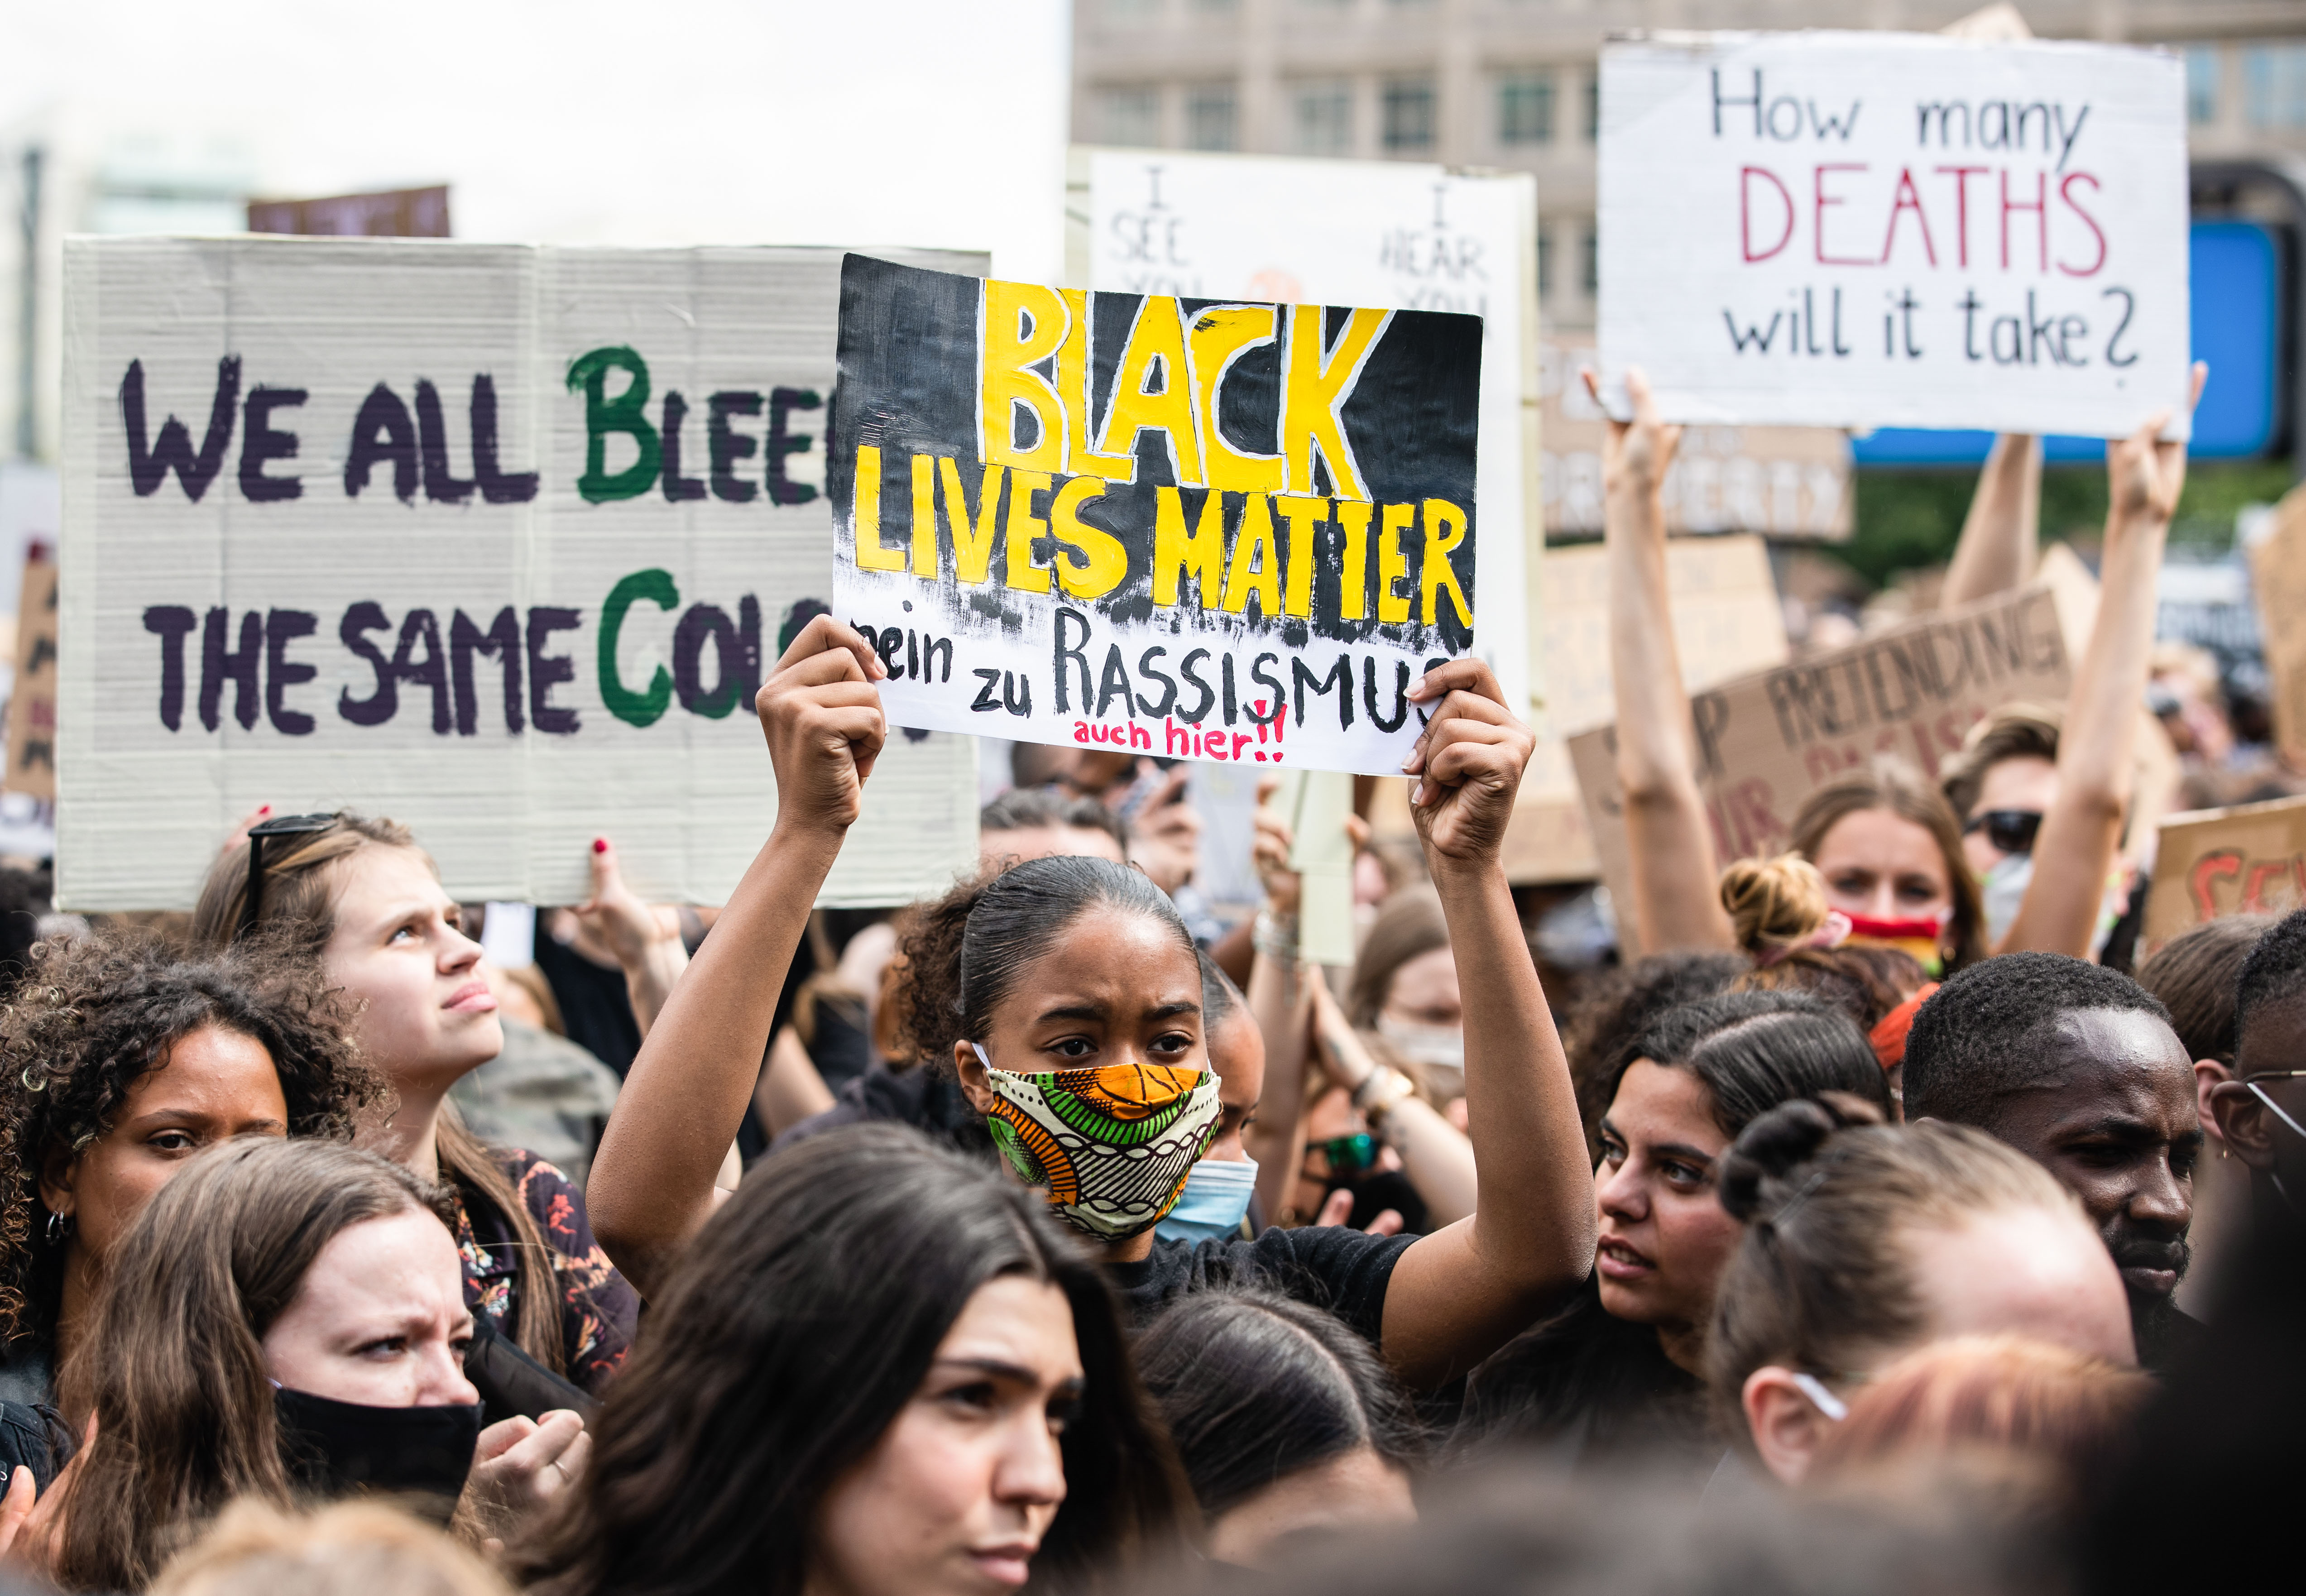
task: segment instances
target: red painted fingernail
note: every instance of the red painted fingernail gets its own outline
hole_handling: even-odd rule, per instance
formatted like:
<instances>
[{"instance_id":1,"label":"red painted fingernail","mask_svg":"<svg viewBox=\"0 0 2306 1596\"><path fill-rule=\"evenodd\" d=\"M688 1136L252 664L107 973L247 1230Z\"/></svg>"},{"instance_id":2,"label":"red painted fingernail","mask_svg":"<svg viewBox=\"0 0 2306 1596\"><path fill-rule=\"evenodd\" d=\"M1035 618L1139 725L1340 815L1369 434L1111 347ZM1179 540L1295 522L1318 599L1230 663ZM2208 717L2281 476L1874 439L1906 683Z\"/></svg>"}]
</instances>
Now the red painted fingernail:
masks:
<instances>
[{"instance_id":1,"label":"red painted fingernail","mask_svg":"<svg viewBox=\"0 0 2306 1596\"><path fill-rule=\"evenodd\" d=\"M272 807L269 805L260 806L258 813L262 814L270 814Z\"/></svg>"},{"instance_id":2,"label":"red painted fingernail","mask_svg":"<svg viewBox=\"0 0 2306 1596\"><path fill-rule=\"evenodd\" d=\"M592 847L594 853L598 854L607 852L608 844L605 839L596 838L594 841Z\"/></svg>"}]
</instances>

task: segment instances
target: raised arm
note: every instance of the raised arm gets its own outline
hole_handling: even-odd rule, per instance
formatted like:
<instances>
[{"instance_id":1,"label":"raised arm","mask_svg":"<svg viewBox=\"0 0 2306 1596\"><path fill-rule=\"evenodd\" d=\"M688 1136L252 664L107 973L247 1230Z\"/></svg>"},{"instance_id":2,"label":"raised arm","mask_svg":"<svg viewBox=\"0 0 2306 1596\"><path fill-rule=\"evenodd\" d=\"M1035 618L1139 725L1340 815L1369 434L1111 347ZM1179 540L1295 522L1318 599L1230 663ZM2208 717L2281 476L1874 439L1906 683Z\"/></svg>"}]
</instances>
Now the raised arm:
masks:
<instances>
[{"instance_id":1,"label":"raised arm","mask_svg":"<svg viewBox=\"0 0 2306 1596\"><path fill-rule=\"evenodd\" d=\"M2166 535L2185 479L2186 445L2157 439L2171 418L2158 414L2130 438L2108 444L2109 504L2096 624L2079 666L2059 741L2057 793L2044 816L2033 852L2033 871L2015 920L1995 952L2045 950L2087 960L2117 849L2133 776L2134 743L2157 619L2157 581ZM2208 368L2195 365L2190 405L2198 399Z\"/></svg>"},{"instance_id":2,"label":"raised arm","mask_svg":"<svg viewBox=\"0 0 2306 1596\"><path fill-rule=\"evenodd\" d=\"M1417 1241L1399 1259L1384 1302L1381 1339L1386 1357L1410 1385L1431 1389L1465 1372L1574 1290L1591 1271L1594 1241L1592 1174L1569 1071L1507 886L1499 851L1534 738L1507 709L1491 672L1477 660L1459 659L1430 672L1413 691L1432 715L1406 767L1419 781L1411 805L1448 926L1465 1007L1465 1077L1479 1196L1475 1215Z\"/></svg>"},{"instance_id":3,"label":"raised arm","mask_svg":"<svg viewBox=\"0 0 2306 1596\"><path fill-rule=\"evenodd\" d=\"M2037 436L2003 433L1996 438L1983 469L1950 567L1940 601L1941 608L1952 609L2016 588L2028 579L2035 568L2038 531L2042 447Z\"/></svg>"},{"instance_id":4,"label":"raised arm","mask_svg":"<svg viewBox=\"0 0 2306 1596\"><path fill-rule=\"evenodd\" d=\"M1734 948L1734 938L1714 888L1719 871L1708 820L1697 784L1692 716L1678 661L1670 605L1661 490L1681 430L1661 424L1644 374L1633 368L1626 378L1636 416L1631 423L1608 421L1604 445L1605 547L1610 593L1610 644L1616 709L1617 764L1631 866L1634 901L1619 923L1641 952Z\"/></svg>"},{"instance_id":5,"label":"raised arm","mask_svg":"<svg viewBox=\"0 0 2306 1596\"><path fill-rule=\"evenodd\" d=\"M1245 994L1267 1048L1266 1075L1258 1113L1244 1136L1245 1151L1260 1165L1255 1193L1266 1223L1279 1224L1303 1160L1308 986L1296 955L1300 876L1287 866L1293 839L1289 824L1268 802L1278 785L1278 778L1268 776L1259 781L1252 856L1265 895L1252 935L1253 958Z\"/></svg>"},{"instance_id":6,"label":"raised arm","mask_svg":"<svg viewBox=\"0 0 2306 1596\"><path fill-rule=\"evenodd\" d=\"M1400 1155L1404 1173L1426 1204L1431 1229L1437 1230L1473 1215L1479 1199L1476 1159L1470 1139L1413 1091L1405 1077L1394 1085L1372 1077L1399 1074L1378 1065L1324 984L1310 983L1314 1039L1324 1074L1350 1091L1374 1131Z\"/></svg>"},{"instance_id":7,"label":"raised arm","mask_svg":"<svg viewBox=\"0 0 2306 1596\"><path fill-rule=\"evenodd\" d=\"M641 1037L647 1037L671 991L688 965L688 957L673 909L660 912L636 896L624 881L615 847L607 838L595 838L590 857L594 889L591 900L570 911L614 954L626 978L628 1001Z\"/></svg>"},{"instance_id":8,"label":"raised arm","mask_svg":"<svg viewBox=\"0 0 2306 1596\"><path fill-rule=\"evenodd\" d=\"M861 805L861 790L883 744L885 728L874 681L886 673L861 638L827 616L818 616L796 637L756 700L777 779L778 809L771 833L643 1043L609 1122L588 1182L587 1204L595 1234L620 1270L645 1298L680 1248L722 1199L713 1178L751 1101L782 981L820 888Z\"/></svg>"}]
</instances>

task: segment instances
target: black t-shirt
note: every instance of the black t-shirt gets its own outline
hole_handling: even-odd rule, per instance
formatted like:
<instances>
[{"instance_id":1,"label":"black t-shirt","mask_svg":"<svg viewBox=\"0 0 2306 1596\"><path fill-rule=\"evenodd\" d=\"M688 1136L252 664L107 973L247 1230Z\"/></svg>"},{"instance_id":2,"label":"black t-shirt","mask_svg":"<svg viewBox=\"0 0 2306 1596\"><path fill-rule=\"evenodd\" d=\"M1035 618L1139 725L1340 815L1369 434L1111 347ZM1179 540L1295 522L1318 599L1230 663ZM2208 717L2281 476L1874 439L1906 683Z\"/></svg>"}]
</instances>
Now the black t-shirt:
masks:
<instances>
[{"instance_id":1,"label":"black t-shirt","mask_svg":"<svg viewBox=\"0 0 2306 1596\"><path fill-rule=\"evenodd\" d=\"M1151 1254L1142 1262L1106 1264L1107 1276L1126 1299L1133 1327L1141 1327L1175 1296L1212 1286L1259 1284L1329 1311L1375 1345L1380 1343L1384 1301L1394 1267L1417 1235L1372 1236L1344 1226L1317 1226L1291 1230L1270 1228L1254 1241L1209 1239L1192 1243L1156 1239Z\"/></svg>"}]
</instances>

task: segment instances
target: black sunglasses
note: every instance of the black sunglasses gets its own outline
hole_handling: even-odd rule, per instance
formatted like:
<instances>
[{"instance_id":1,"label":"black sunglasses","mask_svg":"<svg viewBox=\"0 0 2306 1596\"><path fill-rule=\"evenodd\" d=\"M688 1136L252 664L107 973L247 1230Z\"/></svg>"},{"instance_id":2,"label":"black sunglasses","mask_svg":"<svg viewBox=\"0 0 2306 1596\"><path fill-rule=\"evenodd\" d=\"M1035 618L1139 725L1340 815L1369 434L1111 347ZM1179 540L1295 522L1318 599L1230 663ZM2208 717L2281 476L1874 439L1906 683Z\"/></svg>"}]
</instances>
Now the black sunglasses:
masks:
<instances>
[{"instance_id":1,"label":"black sunglasses","mask_svg":"<svg viewBox=\"0 0 2306 1596\"><path fill-rule=\"evenodd\" d=\"M1972 816L1963 826L1963 834L1968 835L1983 830L1991 846L2006 854L2021 854L2030 852L2043 818L2042 812L2002 809L1983 812Z\"/></svg>"},{"instance_id":2,"label":"black sunglasses","mask_svg":"<svg viewBox=\"0 0 2306 1596\"><path fill-rule=\"evenodd\" d=\"M235 941L255 926L261 916L266 865L266 843L270 839L315 834L335 828L341 815L332 813L282 816L260 823L249 831L249 864L242 911L235 935Z\"/></svg>"}]
</instances>

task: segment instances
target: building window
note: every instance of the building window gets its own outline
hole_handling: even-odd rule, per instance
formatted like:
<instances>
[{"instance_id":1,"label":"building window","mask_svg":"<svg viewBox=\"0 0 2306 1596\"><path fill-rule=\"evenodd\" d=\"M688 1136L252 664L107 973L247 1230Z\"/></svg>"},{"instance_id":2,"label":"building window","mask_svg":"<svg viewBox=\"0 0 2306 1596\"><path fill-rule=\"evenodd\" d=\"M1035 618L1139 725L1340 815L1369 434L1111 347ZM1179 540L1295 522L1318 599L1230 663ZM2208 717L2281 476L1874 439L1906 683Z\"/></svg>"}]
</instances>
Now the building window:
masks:
<instances>
[{"instance_id":1,"label":"building window","mask_svg":"<svg viewBox=\"0 0 2306 1596\"><path fill-rule=\"evenodd\" d=\"M1598 142L1600 104L1600 83L1598 69L1585 76L1584 83L1584 131L1587 142Z\"/></svg>"},{"instance_id":2,"label":"building window","mask_svg":"<svg viewBox=\"0 0 2306 1596\"><path fill-rule=\"evenodd\" d=\"M1123 19L1138 19L1150 16L1159 12L1161 0L1104 0L1104 9L1109 14Z\"/></svg>"},{"instance_id":3,"label":"building window","mask_svg":"<svg viewBox=\"0 0 2306 1596\"><path fill-rule=\"evenodd\" d=\"M1386 150L1398 154L1429 151L1434 141L1436 93L1431 81L1423 80L1403 80L1388 82L1383 94L1383 141Z\"/></svg>"},{"instance_id":4,"label":"building window","mask_svg":"<svg viewBox=\"0 0 2306 1596\"><path fill-rule=\"evenodd\" d=\"M2306 43L2270 42L2250 45L2242 51L2246 118L2251 127L2260 129L2306 127Z\"/></svg>"},{"instance_id":5,"label":"building window","mask_svg":"<svg viewBox=\"0 0 2306 1596\"><path fill-rule=\"evenodd\" d=\"M1334 80L1300 85L1295 90L1294 103L1296 150L1310 155L1343 155L1350 152L1353 140L1353 95L1351 83Z\"/></svg>"},{"instance_id":6,"label":"building window","mask_svg":"<svg viewBox=\"0 0 2306 1596\"><path fill-rule=\"evenodd\" d=\"M2219 51L2213 44L2186 46L2184 52L2186 73L2188 115L2190 123L2201 126L2216 122L2220 69Z\"/></svg>"},{"instance_id":7,"label":"building window","mask_svg":"<svg viewBox=\"0 0 2306 1596\"><path fill-rule=\"evenodd\" d=\"M1550 299L1553 292L1553 247L1552 230L1541 221L1537 229L1537 290L1541 298Z\"/></svg>"},{"instance_id":8,"label":"building window","mask_svg":"<svg viewBox=\"0 0 2306 1596\"><path fill-rule=\"evenodd\" d=\"M1226 152L1237 149L1237 105L1235 92L1230 85L1198 87L1189 91L1186 102L1186 139L1189 149Z\"/></svg>"},{"instance_id":9,"label":"building window","mask_svg":"<svg viewBox=\"0 0 2306 1596\"><path fill-rule=\"evenodd\" d=\"M1580 281L1583 292L1589 300L1598 294L1598 227L1590 223L1582 230L1581 243Z\"/></svg>"},{"instance_id":10,"label":"building window","mask_svg":"<svg viewBox=\"0 0 2306 1596\"><path fill-rule=\"evenodd\" d=\"M1510 76L1500 82L1499 91L1499 140L1501 144L1545 144L1553 141L1555 83L1550 72Z\"/></svg>"},{"instance_id":11,"label":"building window","mask_svg":"<svg viewBox=\"0 0 2306 1596\"><path fill-rule=\"evenodd\" d=\"M1108 145L1129 147L1152 147L1159 145L1160 91L1157 87L1138 86L1106 89L1099 94L1099 137Z\"/></svg>"}]
</instances>

